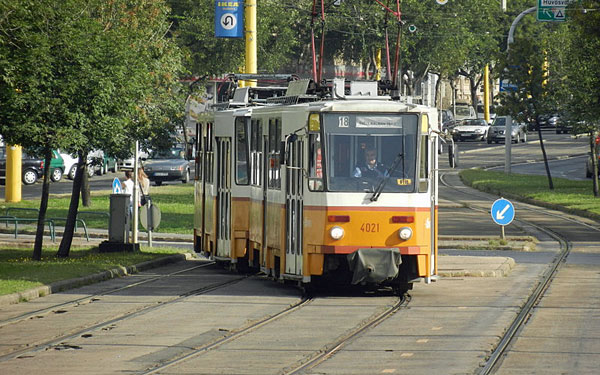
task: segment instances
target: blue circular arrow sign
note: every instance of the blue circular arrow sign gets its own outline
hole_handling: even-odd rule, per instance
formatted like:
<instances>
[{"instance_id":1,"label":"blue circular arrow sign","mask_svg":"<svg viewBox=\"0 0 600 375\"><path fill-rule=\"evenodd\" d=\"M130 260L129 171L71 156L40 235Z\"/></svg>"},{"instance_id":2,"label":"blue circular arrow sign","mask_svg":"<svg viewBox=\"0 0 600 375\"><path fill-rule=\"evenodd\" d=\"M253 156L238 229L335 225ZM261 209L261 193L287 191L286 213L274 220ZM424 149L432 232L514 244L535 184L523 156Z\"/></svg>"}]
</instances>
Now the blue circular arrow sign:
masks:
<instances>
[{"instance_id":1,"label":"blue circular arrow sign","mask_svg":"<svg viewBox=\"0 0 600 375\"><path fill-rule=\"evenodd\" d=\"M515 211L514 207L512 203L506 199L500 198L495 201L492 205L491 210L491 215L493 220L496 224L504 226L510 224L513 220L515 216Z\"/></svg>"}]
</instances>

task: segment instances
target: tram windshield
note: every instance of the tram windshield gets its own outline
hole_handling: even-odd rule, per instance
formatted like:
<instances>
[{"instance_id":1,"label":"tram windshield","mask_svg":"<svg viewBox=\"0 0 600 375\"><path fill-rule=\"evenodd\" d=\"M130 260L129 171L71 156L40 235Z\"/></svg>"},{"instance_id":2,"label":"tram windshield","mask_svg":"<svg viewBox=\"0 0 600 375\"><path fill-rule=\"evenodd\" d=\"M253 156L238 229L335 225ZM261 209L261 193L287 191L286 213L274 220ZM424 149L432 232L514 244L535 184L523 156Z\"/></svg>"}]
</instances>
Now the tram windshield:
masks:
<instances>
[{"instance_id":1,"label":"tram windshield","mask_svg":"<svg viewBox=\"0 0 600 375\"><path fill-rule=\"evenodd\" d=\"M374 192L378 189L382 192L413 192L415 186L418 116L410 114L354 113L328 113L323 115L326 155L325 166L328 190L344 192Z\"/></svg>"}]
</instances>

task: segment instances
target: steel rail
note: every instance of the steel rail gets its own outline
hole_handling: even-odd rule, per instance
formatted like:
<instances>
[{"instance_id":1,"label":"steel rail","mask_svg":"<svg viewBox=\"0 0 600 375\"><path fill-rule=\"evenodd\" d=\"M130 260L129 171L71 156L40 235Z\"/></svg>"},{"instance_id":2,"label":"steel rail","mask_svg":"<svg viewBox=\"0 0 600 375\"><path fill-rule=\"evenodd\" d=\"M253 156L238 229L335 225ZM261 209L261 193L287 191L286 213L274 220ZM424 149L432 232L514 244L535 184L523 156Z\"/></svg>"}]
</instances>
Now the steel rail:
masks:
<instances>
[{"instance_id":1,"label":"steel rail","mask_svg":"<svg viewBox=\"0 0 600 375\"><path fill-rule=\"evenodd\" d=\"M232 285L246 279L253 275L246 275L230 280L214 284L199 288L178 297L159 304L153 304L132 312L128 312L110 319L63 335L40 343L35 343L25 348L0 356L0 362L4 362L16 358L20 357L24 354L29 353L33 353L65 345L65 341L83 336L87 333L101 328L108 327L116 323L121 322L127 319L134 318L184 300L192 296L196 296L208 293L218 289Z\"/></svg>"},{"instance_id":2,"label":"steel rail","mask_svg":"<svg viewBox=\"0 0 600 375\"><path fill-rule=\"evenodd\" d=\"M534 224L528 223L545 232L550 236L556 239L560 244L561 250L555 257L538 283L537 287L533 291L517 316L513 321L502 337L500 341L487 360L485 364L478 374L483 375L490 374L500 362L499 361L503 354L507 351L508 347L516 336L518 331L531 313L534 308L545 293L554 277L570 252L572 245L570 241L558 234L546 228Z\"/></svg>"},{"instance_id":3,"label":"steel rail","mask_svg":"<svg viewBox=\"0 0 600 375\"><path fill-rule=\"evenodd\" d=\"M250 325L232 333L211 343L207 344L195 349L191 352L187 354L154 367L144 372L138 373L145 375L150 374L154 374L168 368L194 358L220 346L235 340L255 330L288 314L299 309L313 301L313 298L309 297L303 297L300 301L273 315L264 318Z\"/></svg>"},{"instance_id":4,"label":"steel rail","mask_svg":"<svg viewBox=\"0 0 600 375\"><path fill-rule=\"evenodd\" d=\"M410 295L404 293L396 303L364 324L361 325L333 343L330 347L319 351L311 357L305 362L294 368L285 370L282 373L286 375L290 375L299 374L305 370L309 370L324 362L331 357L358 336L367 330L374 327L383 321L392 316L410 302Z\"/></svg>"},{"instance_id":5,"label":"steel rail","mask_svg":"<svg viewBox=\"0 0 600 375\"><path fill-rule=\"evenodd\" d=\"M520 329L523 325L530 315L533 309L541 299L553 280L560 267L564 263L572 248L572 243L562 235L557 233L550 229L526 220L519 220L519 222L525 223L545 233L556 240L560 245L560 250L547 267L544 273L540 278L537 285L530 294L525 304L521 307L519 312L502 337L482 367L477 373L480 375L486 375L492 373L501 362L499 361L505 353ZM440 180L445 186L454 190L459 191L456 187L444 180L445 174L441 174ZM549 213L545 213L545 215L567 219L577 223L584 224L577 220L560 215ZM487 211L480 208L467 205L467 208L477 211ZM479 197L484 197L481 195L462 191L463 194ZM523 209L534 211L530 208L526 207ZM455 201L449 200L460 204L460 201ZM598 230L590 225L586 226Z\"/></svg>"}]
</instances>

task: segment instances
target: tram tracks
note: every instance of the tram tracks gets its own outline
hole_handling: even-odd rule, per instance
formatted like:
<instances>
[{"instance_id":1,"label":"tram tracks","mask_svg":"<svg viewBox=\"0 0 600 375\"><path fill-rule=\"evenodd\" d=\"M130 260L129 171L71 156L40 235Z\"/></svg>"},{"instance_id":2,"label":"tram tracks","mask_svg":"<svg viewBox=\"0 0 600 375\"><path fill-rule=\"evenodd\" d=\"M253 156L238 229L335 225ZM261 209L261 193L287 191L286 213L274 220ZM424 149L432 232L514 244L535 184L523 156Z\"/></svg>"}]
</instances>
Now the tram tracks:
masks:
<instances>
[{"instance_id":1,"label":"tram tracks","mask_svg":"<svg viewBox=\"0 0 600 375\"><path fill-rule=\"evenodd\" d=\"M168 274L151 277L143 280L120 287L115 288L99 293L88 295L46 307L31 311L26 312L12 317L0 320L0 329L10 324L37 317L39 317L52 312L63 311L60 310L71 306L75 306L96 301L103 296L114 294L130 289L171 277L175 276L201 268L207 267L215 264L212 262L206 262L200 265L196 265L179 270Z\"/></svg>"},{"instance_id":2,"label":"tram tracks","mask_svg":"<svg viewBox=\"0 0 600 375\"><path fill-rule=\"evenodd\" d=\"M477 373L481 375L486 375L495 372L501 364L511 345L518 336L520 331L529 318L549 287L570 253L573 245L567 233L560 233L549 225L536 223L536 219L540 221L540 217L549 217L581 226L594 231L600 232L600 228L567 215L553 212L541 212L537 209L524 204L520 209L529 212L528 218L518 220L544 233L558 243L560 248L539 279L527 298L526 302L521 306L518 313L506 330L493 350ZM467 192L447 182L443 173L439 178L442 184L458 193L488 199L490 197L473 192ZM488 212L485 208L472 204L466 204L465 207L474 210ZM464 203L459 200L448 199L456 203Z\"/></svg>"},{"instance_id":3,"label":"tram tracks","mask_svg":"<svg viewBox=\"0 0 600 375\"><path fill-rule=\"evenodd\" d=\"M358 326L336 341L322 350L309 357L299 361L299 364L283 371L282 375L296 375L312 369L322 363L342 349L356 338L366 331L374 327L395 314L410 302L410 295L404 294L398 298L398 301L384 311L370 319L362 325Z\"/></svg>"},{"instance_id":4,"label":"tram tracks","mask_svg":"<svg viewBox=\"0 0 600 375\"><path fill-rule=\"evenodd\" d=\"M283 368L279 373L283 375L301 374L312 369L322 363L367 331L373 328L394 315L399 311L407 306L410 301L410 295L406 294L396 298L395 302L390 304L381 311L377 311L367 318L356 323L356 325L320 348L315 350ZM305 295L302 299L279 312L269 315L235 331L231 331L227 336L195 348L186 354L163 362L142 372L136 373L145 375L161 373L166 370L176 372L179 365L189 365L203 355L215 350L221 349L224 345L232 343L246 336L258 331L287 317L292 320L297 316L293 314L310 305L319 299Z\"/></svg>"},{"instance_id":5,"label":"tram tracks","mask_svg":"<svg viewBox=\"0 0 600 375\"><path fill-rule=\"evenodd\" d=\"M184 293L176 297L163 302L148 304L137 309L113 316L98 323L91 324L60 334L59 336L48 339L30 343L25 347L13 350L9 353L0 356L0 363L17 358L26 358L33 355L36 352L55 348L59 349L65 347L69 347L68 341L80 337L90 337L92 332L100 329L109 330L118 323L126 320L135 318L154 311L183 301L191 297L202 295L237 283L250 277L252 275L245 275L239 277L201 287ZM201 266L195 266L166 275L163 275L140 282L130 286L131 287L156 281L162 278L168 277L190 271ZM128 287L118 288L102 294L104 295L126 289Z\"/></svg>"}]
</instances>

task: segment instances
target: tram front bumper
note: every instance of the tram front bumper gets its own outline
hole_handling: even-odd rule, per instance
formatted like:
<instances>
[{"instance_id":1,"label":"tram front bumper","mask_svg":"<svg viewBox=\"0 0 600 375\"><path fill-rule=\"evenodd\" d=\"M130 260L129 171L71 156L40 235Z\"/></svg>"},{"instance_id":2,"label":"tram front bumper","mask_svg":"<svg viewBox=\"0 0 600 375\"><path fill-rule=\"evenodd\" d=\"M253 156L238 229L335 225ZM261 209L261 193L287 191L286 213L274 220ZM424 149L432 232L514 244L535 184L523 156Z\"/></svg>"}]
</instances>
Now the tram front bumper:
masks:
<instances>
[{"instance_id":1,"label":"tram front bumper","mask_svg":"<svg viewBox=\"0 0 600 375\"><path fill-rule=\"evenodd\" d=\"M352 284L373 283L380 283L393 278L397 276L399 271L399 267L402 262L399 250L395 248L366 248L364 249L359 249L352 253L347 255L347 258L350 271L353 272Z\"/></svg>"}]
</instances>

